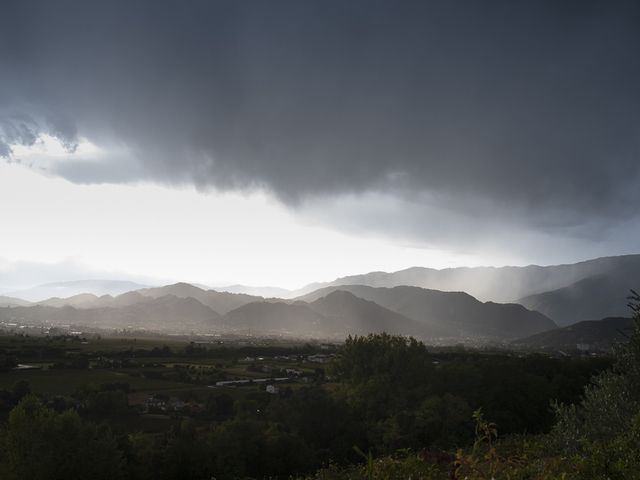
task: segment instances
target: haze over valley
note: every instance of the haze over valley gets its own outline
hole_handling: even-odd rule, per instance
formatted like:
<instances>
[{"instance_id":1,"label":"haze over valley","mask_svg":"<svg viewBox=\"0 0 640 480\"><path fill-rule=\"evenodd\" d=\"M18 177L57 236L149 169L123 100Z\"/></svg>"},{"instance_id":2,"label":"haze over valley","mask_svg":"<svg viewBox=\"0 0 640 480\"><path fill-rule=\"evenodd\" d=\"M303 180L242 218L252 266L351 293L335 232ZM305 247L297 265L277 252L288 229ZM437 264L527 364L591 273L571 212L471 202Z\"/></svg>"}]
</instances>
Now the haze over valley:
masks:
<instances>
[{"instance_id":1,"label":"haze over valley","mask_svg":"<svg viewBox=\"0 0 640 480\"><path fill-rule=\"evenodd\" d=\"M263 287L266 292L282 294L266 297L239 292L259 290L239 285L233 287L236 293L183 283L148 288L131 282L94 280L65 282L37 286L0 297L0 326L18 331L26 326L47 329L59 327L99 329L106 331L143 331L190 335L223 335L275 336L340 341L350 335L364 335L374 332L385 332L415 337L432 344L449 344L466 343L475 345L512 342L531 337L518 345L530 345L539 348L559 346L554 337L564 332L563 348L586 344L606 349L625 338L616 330L603 327L600 337L592 335L589 342L565 326L575 324L578 331L587 319L593 324L612 322L607 317L628 317L626 298L640 274L640 254L596 259L575 264L549 266L456 268L440 270L416 267L392 273L376 272L340 278L330 282L312 284L295 291ZM44 296L53 291L73 294L33 300L37 295Z\"/></svg>"}]
</instances>

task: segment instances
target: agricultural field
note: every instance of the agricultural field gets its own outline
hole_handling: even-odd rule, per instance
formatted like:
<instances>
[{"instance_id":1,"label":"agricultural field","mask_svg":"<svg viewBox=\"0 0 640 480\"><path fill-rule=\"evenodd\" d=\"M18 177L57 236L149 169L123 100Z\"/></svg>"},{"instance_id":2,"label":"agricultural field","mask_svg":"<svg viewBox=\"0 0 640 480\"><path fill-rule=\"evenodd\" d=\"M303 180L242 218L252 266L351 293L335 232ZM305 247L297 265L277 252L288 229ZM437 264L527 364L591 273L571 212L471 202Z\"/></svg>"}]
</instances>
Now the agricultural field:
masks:
<instances>
[{"instance_id":1,"label":"agricultural field","mask_svg":"<svg viewBox=\"0 0 640 480\"><path fill-rule=\"evenodd\" d=\"M268 387L274 393L284 386L293 389L323 381L324 373L320 363L307 361L308 357L328 349L301 343L257 340L250 343L244 340L197 342L163 336L141 338L61 335L57 337L14 335L0 336L0 354L4 367L0 374L0 391L9 392L20 387L47 398L59 397L81 399L89 392L118 389L125 393L128 408L139 415L166 414L179 417L202 411L207 399L224 393L235 400L243 398L250 394L266 394L267 386L277 383L278 387Z\"/></svg>"}]
</instances>

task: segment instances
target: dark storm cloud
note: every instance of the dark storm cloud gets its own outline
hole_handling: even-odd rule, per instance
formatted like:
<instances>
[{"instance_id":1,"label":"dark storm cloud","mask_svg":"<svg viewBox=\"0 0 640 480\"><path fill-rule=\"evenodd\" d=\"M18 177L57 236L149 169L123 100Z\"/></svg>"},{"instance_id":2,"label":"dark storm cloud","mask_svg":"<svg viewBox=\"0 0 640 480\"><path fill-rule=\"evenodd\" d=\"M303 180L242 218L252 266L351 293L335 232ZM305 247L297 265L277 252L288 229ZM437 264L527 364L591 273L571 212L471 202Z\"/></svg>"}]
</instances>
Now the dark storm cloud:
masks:
<instances>
[{"instance_id":1,"label":"dark storm cloud","mask_svg":"<svg viewBox=\"0 0 640 480\"><path fill-rule=\"evenodd\" d=\"M418 199L427 194L442 211L464 212L468 218L519 219L536 229L551 230L633 218L640 196L640 9L636 2L539 1L535 2L290 1L94 2L4 1L0 25L0 155L8 156L11 143L30 143L32 133L42 131L58 136L71 151L82 136L107 149L112 146L128 151L127 159L118 158L111 168L78 162L60 166L57 173L79 182L123 181L144 178L167 183L192 183L202 188L267 188L292 205L316 196L374 191ZM28 116L37 123L23 131L14 129L16 115Z\"/></svg>"},{"instance_id":2,"label":"dark storm cloud","mask_svg":"<svg viewBox=\"0 0 640 480\"><path fill-rule=\"evenodd\" d=\"M77 147L77 133L76 128L72 120L68 119L63 116L57 115L42 119L40 122L27 114L6 111L0 113L0 157L10 158L13 152L12 145L33 146L38 140L41 134L48 134L58 139L67 151L74 152Z\"/></svg>"},{"instance_id":3,"label":"dark storm cloud","mask_svg":"<svg viewBox=\"0 0 640 480\"><path fill-rule=\"evenodd\" d=\"M24 115L6 115L0 118L0 155L8 158L12 152L11 145L15 145L32 146L36 141L40 133L38 124L28 116Z\"/></svg>"}]
</instances>

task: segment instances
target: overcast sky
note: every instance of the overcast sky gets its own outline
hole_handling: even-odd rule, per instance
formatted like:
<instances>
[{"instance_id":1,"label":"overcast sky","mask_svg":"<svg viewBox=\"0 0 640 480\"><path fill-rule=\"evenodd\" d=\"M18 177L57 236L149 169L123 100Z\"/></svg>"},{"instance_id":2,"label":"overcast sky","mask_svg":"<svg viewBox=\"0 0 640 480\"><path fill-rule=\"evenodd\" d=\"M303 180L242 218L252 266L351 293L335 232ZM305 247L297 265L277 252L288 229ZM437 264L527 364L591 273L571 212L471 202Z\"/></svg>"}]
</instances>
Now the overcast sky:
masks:
<instances>
[{"instance_id":1,"label":"overcast sky","mask_svg":"<svg viewBox=\"0 0 640 480\"><path fill-rule=\"evenodd\" d=\"M0 16L0 287L92 276L297 287L309 282L373 270L395 270L413 265L434 266L566 263L597 256L639 252L640 238L640 5L636 2L590 1L277 1L54 1L6 0Z\"/></svg>"}]
</instances>

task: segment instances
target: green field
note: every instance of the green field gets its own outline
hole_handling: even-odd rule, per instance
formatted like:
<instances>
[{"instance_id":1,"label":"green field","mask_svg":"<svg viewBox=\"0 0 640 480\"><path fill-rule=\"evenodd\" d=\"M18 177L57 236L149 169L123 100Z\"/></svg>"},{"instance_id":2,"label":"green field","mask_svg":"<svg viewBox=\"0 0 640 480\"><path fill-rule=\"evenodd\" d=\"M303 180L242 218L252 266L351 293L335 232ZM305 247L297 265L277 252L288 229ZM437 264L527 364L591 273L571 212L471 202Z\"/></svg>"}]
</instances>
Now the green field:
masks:
<instances>
[{"instance_id":1,"label":"green field","mask_svg":"<svg viewBox=\"0 0 640 480\"><path fill-rule=\"evenodd\" d=\"M27 381L31 392L48 397L70 396L89 387L99 389L108 384L127 384L129 388L129 405L142 405L150 395L161 394L172 398L195 399L202 403L208 396L226 393L236 399L264 388L264 383L225 387L213 387L218 380L253 379L283 375L258 370L264 366L275 370L291 368L313 375L317 365L300 363L295 360L288 360L278 357L284 354L290 355L308 347L300 343L257 341L249 345L244 341L197 343L170 337L157 337L131 338L90 336L86 338L60 337L14 336L0 336L0 353L13 358L16 363L36 367L36 369L5 369L0 372L0 390L11 391L16 382ZM71 365L74 360L81 358L86 362L83 368ZM251 363L245 360L248 356L262 358ZM296 389L304 384L289 383L292 388ZM113 365L108 362L127 362L127 365Z\"/></svg>"},{"instance_id":2,"label":"green field","mask_svg":"<svg viewBox=\"0 0 640 480\"><path fill-rule=\"evenodd\" d=\"M32 391L36 393L60 395L69 395L86 385L98 385L110 383L128 383L133 391L159 391L193 387L192 385L164 380L145 378L127 371L101 370L55 370L17 370L0 373L0 389L10 389L17 381L22 380L28 381Z\"/></svg>"}]
</instances>

